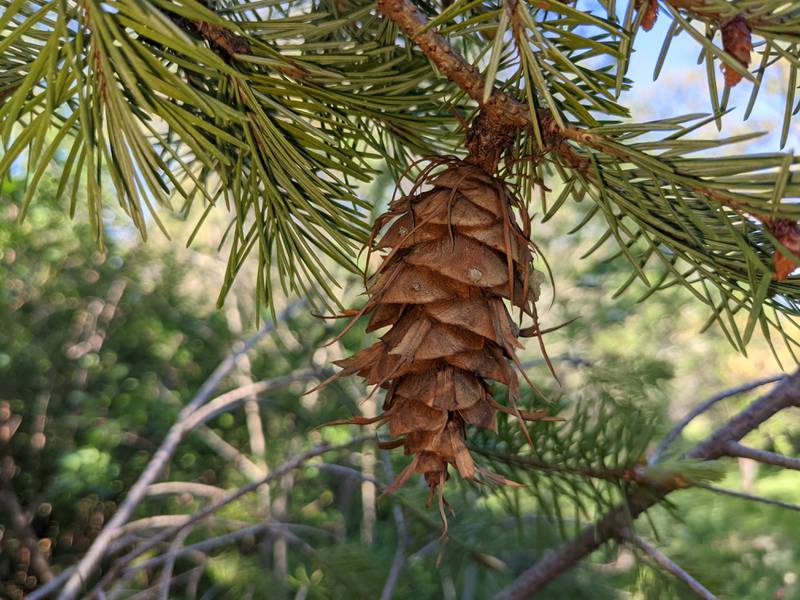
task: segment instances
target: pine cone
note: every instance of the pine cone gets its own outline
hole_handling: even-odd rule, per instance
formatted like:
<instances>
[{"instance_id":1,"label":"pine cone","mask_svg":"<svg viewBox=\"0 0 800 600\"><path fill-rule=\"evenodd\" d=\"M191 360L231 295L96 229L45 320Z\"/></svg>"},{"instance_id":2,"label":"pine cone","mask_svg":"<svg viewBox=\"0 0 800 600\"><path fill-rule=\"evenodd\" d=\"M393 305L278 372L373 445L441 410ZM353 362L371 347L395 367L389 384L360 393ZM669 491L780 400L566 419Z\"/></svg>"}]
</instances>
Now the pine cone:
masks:
<instances>
[{"instance_id":1,"label":"pine cone","mask_svg":"<svg viewBox=\"0 0 800 600\"><path fill-rule=\"evenodd\" d=\"M800 227L796 222L784 219L776 219L769 223L769 228L773 234L782 245L796 256L800 256ZM774 253L774 263L775 273L774 278L778 281L782 281L788 278L792 272L798 268L800 261L787 256L776 249Z\"/></svg>"},{"instance_id":2,"label":"pine cone","mask_svg":"<svg viewBox=\"0 0 800 600\"><path fill-rule=\"evenodd\" d=\"M432 491L448 479L448 467L453 464L462 478L474 479L478 473L495 482L510 483L503 478L476 466L464 440L467 425L495 429L497 409L528 420L548 418L542 413L523 413L515 408L520 386L512 362L519 364L515 354L519 332L507 309L504 299L534 318L540 273L533 270L527 211L508 191L504 183L474 165L450 159L445 170L434 176L425 174L411 195L393 201L387 213L377 219L373 239L388 225L376 247L386 253L378 270L367 282L368 303L356 316L369 315L368 331L390 327L377 343L336 364L343 368L335 377L358 373L370 384L387 389L382 413L374 419L354 418L354 423L388 422L390 435L399 439L391 447L402 445L413 460L386 492L396 491L414 472L423 474ZM495 402L488 379L508 385L511 408ZM522 229L515 219L513 207L525 221ZM433 188L419 193L421 182L429 183Z\"/></svg>"},{"instance_id":3,"label":"pine cone","mask_svg":"<svg viewBox=\"0 0 800 600\"><path fill-rule=\"evenodd\" d=\"M737 60L745 67L749 67L751 59L751 53L753 49L750 26L744 18L739 16L726 23L722 28L722 35L723 47L725 51ZM723 64L724 73L726 85L732 87L739 83L743 77L734 69L727 64Z\"/></svg>"},{"instance_id":4,"label":"pine cone","mask_svg":"<svg viewBox=\"0 0 800 600\"><path fill-rule=\"evenodd\" d=\"M658 14L658 0L639 0L637 3L637 10L644 13L641 22L641 27L646 31L650 31L654 26L657 20Z\"/></svg>"}]
</instances>

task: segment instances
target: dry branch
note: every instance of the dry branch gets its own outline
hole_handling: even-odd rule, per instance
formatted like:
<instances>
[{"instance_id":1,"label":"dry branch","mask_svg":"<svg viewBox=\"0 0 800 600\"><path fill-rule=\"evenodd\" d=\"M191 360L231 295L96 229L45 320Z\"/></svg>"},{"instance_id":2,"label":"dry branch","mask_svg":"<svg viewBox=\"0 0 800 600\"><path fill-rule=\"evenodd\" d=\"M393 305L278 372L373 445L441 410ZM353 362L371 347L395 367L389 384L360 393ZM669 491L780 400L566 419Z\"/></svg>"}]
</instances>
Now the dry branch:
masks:
<instances>
[{"instance_id":1,"label":"dry branch","mask_svg":"<svg viewBox=\"0 0 800 600\"><path fill-rule=\"evenodd\" d=\"M702 484L697 487L716 493L731 496L745 500L757 502L769 505L788 510L800 512L800 505L781 501L760 496L743 492L722 488L707 484Z\"/></svg>"},{"instance_id":2,"label":"dry branch","mask_svg":"<svg viewBox=\"0 0 800 600\"><path fill-rule=\"evenodd\" d=\"M234 389L215 398L186 417L182 422L183 433L193 430L198 426L205 423L224 412L228 411L256 394L260 394L282 388L290 384L309 380L320 374L314 369L301 369L286 375L267 380L260 381Z\"/></svg>"},{"instance_id":3,"label":"dry branch","mask_svg":"<svg viewBox=\"0 0 800 600\"><path fill-rule=\"evenodd\" d=\"M651 457L649 461L651 464L657 462L663 455L668 448L677 438L689 423L701 414L705 412L722 400L747 392L762 386L780 381L786 378L786 374L781 374L753 381L721 392L713 396L693 409L664 437Z\"/></svg>"},{"instance_id":4,"label":"dry branch","mask_svg":"<svg viewBox=\"0 0 800 600\"><path fill-rule=\"evenodd\" d=\"M253 481L262 477L266 473L260 467L241 452L235 447L227 442L210 428L205 426L201 426L194 431L205 443L221 457L229 461L235 465L246 479Z\"/></svg>"},{"instance_id":5,"label":"dry branch","mask_svg":"<svg viewBox=\"0 0 800 600\"><path fill-rule=\"evenodd\" d=\"M631 536L627 539L658 565L682 581L694 592L696 596L705 600L719 600L716 596L690 575L682 568L656 548L652 546L640 537L636 536Z\"/></svg>"},{"instance_id":6,"label":"dry branch","mask_svg":"<svg viewBox=\"0 0 800 600\"><path fill-rule=\"evenodd\" d=\"M239 356L249 351L264 337L275 329L276 324L272 322L266 324L238 350L232 353L220 363L200 388L195 396L180 412L173 426L139 478L131 488L121 506L104 527L80 562L59 596L59 600L74 600L84 583L91 575L102 558L109 543L115 536L118 529L129 520L135 509L147 494L147 489L158 477L177 448L187 431L184 422L198 409L206 403L215 389L235 366ZM287 319L306 303L301 301L290 305L280 316L278 321Z\"/></svg>"},{"instance_id":7,"label":"dry branch","mask_svg":"<svg viewBox=\"0 0 800 600\"><path fill-rule=\"evenodd\" d=\"M485 110L496 123L510 125L520 128L528 127L531 123L530 111L527 106L508 95L501 92L494 92L486 102L483 101L484 79L477 68L465 60L463 56L440 34L431 28L421 34L417 34L427 23L427 18L408 0L378 0L378 8L382 14L396 23L410 39L414 41L445 77L455 83Z\"/></svg>"},{"instance_id":8,"label":"dry branch","mask_svg":"<svg viewBox=\"0 0 800 600\"><path fill-rule=\"evenodd\" d=\"M158 546L163 542L173 537L186 528L200 522L229 504L264 485L282 477L301 466L311 459L326 453L347 449L371 440L378 442L379 438L373 435L366 435L338 445L321 444L301 453L295 455L261 479L241 487L212 502L203 508L188 516L180 523L172 527L167 528L145 541L125 555L115 561L111 569L87 596L87 598L98 597L103 588L116 578L117 574L141 554Z\"/></svg>"},{"instance_id":9,"label":"dry branch","mask_svg":"<svg viewBox=\"0 0 800 600\"><path fill-rule=\"evenodd\" d=\"M494 90L486 101L483 95L485 81L479 70L471 64L440 34L433 27L419 33L429 22L410 0L378 0L378 8L382 14L396 23L419 47L444 76L457 85L475 101L495 128L527 129L533 125L533 108L505 93ZM535 113L545 146L544 151L556 153L564 164L599 185L597 175L590 169L591 163L587 157L577 152L569 142L585 149L592 149L635 164L634 154L624 146L600 134L566 123L562 126L548 109L540 109ZM693 178L691 186L694 192L704 195L713 206L724 206L738 212L743 212L740 200L728 193L708 186L702 179ZM749 216L768 226L774 221L770 215L749 212Z\"/></svg>"},{"instance_id":10,"label":"dry branch","mask_svg":"<svg viewBox=\"0 0 800 600\"><path fill-rule=\"evenodd\" d=\"M147 489L147 496L154 496L180 494L189 494L197 496L217 497L225 493L224 489L214 486L195 482L181 481L171 481L169 482L163 482L150 485Z\"/></svg>"},{"instance_id":11,"label":"dry branch","mask_svg":"<svg viewBox=\"0 0 800 600\"><path fill-rule=\"evenodd\" d=\"M681 487L679 481L658 491L650 489L645 492L634 493L628 496L625 502L585 529L575 538L563 544L523 573L511 584L496 596L494 600L515 600L527 598L587 557L606 542L619 537L628 527L631 520L659 502L671 492ZM800 406L800 370L785 379L768 393L755 401L687 453L687 458L710 460L724 456L729 443L737 442L779 411L794 406Z\"/></svg>"},{"instance_id":12,"label":"dry branch","mask_svg":"<svg viewBox=\"0 0 800 600\"><path fill-rule=\"evenodd\" d=\"M290 542L299 546L306 553L313 552L313 548L291 533L291 529L310 530L328 535L328 531L310 527L303 527L288 523L272 522L268 523L261 523L241 528L231 532L208 538L180 549L176 556L178 558L199 554L203 554L221 547L235 543L243 539L257 536L265 532L274 531L279 531L288 538ZM126 569L126 573L157 567L168 561L168 555L160 555L138 563Z\"/></svg>"},{"instance_id":13,"label":"dry branch","mask_svg":"<svg viewBox=\"0 0 800 600\"><path fill-rule=\"evenodd\" d=\"M778 466L789 469L800 470L800 459L785 456L775 453L767 451L750 448L737 442L729 442L725 448L725 453L730 456L751 459L766 464Z\"/></svg>"}]
</instances>

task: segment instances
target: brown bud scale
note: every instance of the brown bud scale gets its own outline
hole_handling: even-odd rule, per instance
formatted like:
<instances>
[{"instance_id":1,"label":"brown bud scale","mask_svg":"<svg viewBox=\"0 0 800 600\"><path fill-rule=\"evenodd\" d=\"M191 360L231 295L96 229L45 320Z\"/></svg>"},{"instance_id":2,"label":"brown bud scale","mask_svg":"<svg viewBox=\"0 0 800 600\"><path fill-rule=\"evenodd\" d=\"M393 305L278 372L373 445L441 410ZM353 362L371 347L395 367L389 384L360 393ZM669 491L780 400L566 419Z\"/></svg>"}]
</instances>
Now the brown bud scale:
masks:
<instances>
[{"instance_id":1,"label":"brown bud scale","mask_svg":"<svg viewBox=\"0 0 800 600\"><path fill-rule=\"evenodd\" d=\"M753 49L750 25L740 15L725 24L722 28L722 35L723 47L725 51L737 60L745 67L749 67L751 60L751 53ZM726 85L733 87L741 81L742 75L725 63L723 66Z\"/></svg>"}]
</instances>

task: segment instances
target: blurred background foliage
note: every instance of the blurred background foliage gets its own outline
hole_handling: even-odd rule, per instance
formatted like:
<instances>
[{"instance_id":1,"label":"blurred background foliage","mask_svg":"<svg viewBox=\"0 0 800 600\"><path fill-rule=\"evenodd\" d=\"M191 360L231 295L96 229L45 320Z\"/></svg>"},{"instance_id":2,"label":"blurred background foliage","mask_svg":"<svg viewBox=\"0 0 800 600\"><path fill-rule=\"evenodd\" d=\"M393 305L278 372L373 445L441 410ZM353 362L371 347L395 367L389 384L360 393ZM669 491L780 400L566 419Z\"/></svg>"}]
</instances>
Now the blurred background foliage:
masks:
<instances>
[{"instance_id":1,"label":"blurred background foliage","mask_svg":"<svg viewBox=\"0 0 800 600\"><path fill-rule=\"evenodd\" d=\"M735 353L718 327L701 332L709 315L683 288L670 287L639 303L644 290L636 281L623 294L615 295L631 272L610 243L580 261L606 228L597 220L568 235L588 212L588 202L570 202L548 223L536 218L533 236L555 275L539 302L544 328L568 323L544 338L562 384L550 376L535 342L530 341L522 359L531 377L554 399L565 423L532 425L533 455L541 464L562 466L559 472L511 461L523 440L516 423L501 418L498 437L475 434L470 441L484 464L526 485L517 490L450 481L446 495L454 510L447 544L437 543L442 529L436 510L425 508L427 489L413 481L394 496L379 499L363 477L389 482L407 463L401 455L376 452L372 443L328 456L233 504L190 534L186 545L267 522L285 524L283 531L264 529L216 549L183 557L176 562L173 598L238 598L380 599L399 546L406 559L393 598L478 600L489 597L559 542L620 498L619 481L585 476L588 468L600 461L605 471L631 466L685 413L713 393L781 370L766 341L755 336L745 356ZM254 306L257 265L245 263L222 309L214 306L226 272L225 252L217 253L215 241L226 225L225 216L212 212L190 248L183 248L199 215L162 216L175 242L156 237L141 245L125 217L109 208L102 215L107 227L105 252L99 252L85 214L71 220L55 198L56 175L42 179L24 222L16 222L26 192L17 181L3 182L0 214L0 597L20 599L47 578L30 547L31 540L53 574L76 562L126 495L179 413L222 359L254 330L257 319L270 320ZM722 598L800 600L800 513L695 489L678 492L637 524L640 532ZM306 395L315 382L296 384L259 396L258 401L223 413L184 440L161 480L202 484L209 495L238 486L321 441L346 442L364 431L355 427L316 428L332 420L377 410L356 381L348 380ZM336 344L324 346L344 323L319 320L304 310L279 325L224 382L225 390L313 366L321 380L332 362L365 345L363 327L355 327ZM542 598L689 598L688 590L624 547L609 546L547 588ZM676 40L659 84L626 93L638 120L671 116L680 91L682 113L707 110L708 98L684 91L703 88L703 69L696 66L696 48ZM797 474L743 460L727 460L720 485L799 504ZM139 539L208 503L208 497L181 491L148 496L118 543ZM745 440L750 446L796 456L800 450L796 421L789 413L772 420ZM728 399L691 423L675 452L701 440L755 396L754 392ZM766 140L737 150L761 150L776 144L783 104L772 107L766 92L765 108L752 114L758 128L773 132ZM119 591L122 597L145 596L158 584L150 570L140 567ZM385 173L361 189L379 213L391 192L392 177ZM659 46L643 46L628 72L635 81L649 75ZM341 281L344 306L359 300L360 282L331 266ZM748 89L735 88L730 104L747 105ZM784 92L781 77L769 75L766 91ZM297 299L277 295L277 313ZM783 367L791 368L795 361L777 351ZM735 135L752 129L733 126L725 132ZM654 39L669 26L661 18ZM796 121L788 139L800 135Z\"/></svg>"}]
</instances>

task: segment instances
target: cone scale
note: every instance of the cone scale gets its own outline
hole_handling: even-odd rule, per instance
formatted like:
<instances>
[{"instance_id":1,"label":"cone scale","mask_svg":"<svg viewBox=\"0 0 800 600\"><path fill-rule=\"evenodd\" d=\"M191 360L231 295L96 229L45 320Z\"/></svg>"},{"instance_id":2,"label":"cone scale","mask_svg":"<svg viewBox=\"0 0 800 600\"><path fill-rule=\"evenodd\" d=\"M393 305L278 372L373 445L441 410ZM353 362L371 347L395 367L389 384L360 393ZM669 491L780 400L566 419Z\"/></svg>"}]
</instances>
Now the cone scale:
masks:
<instances>
[{"instance_id":1,"label":"cone scale","mask_svg":"<svg viewBox=\"0 0 800 600\"><path fill-rule=\"evenodd\" d=\"M519 331L508 310L509 305L534 318L540 273L532 269L533 249L529 237L530 225L525 208L508 190L506 183L487 174L479 165L453 159L441 159L426 168L410 194L393 201L375 225L370 246L383 254L380 266L367 281L368 303L354 317L369 316L367 331L387 329L375 344L336 364L343 368L335 377L358 374L369 384L386 390L383 412L374 419L353 418L353 423L387 423L393 446L401 446L413 460L387 491L395 491L415 472L422 474L432 491L447 481L451 465L462 478L509 482L477 466L467 447L465 434L467 426L495 430L498 409L528 420L547 417L516 410L519 384L515 368ZM491 380L508 386L511 406L500 405L492 396Z\"/></svg>"}]
</instances>

